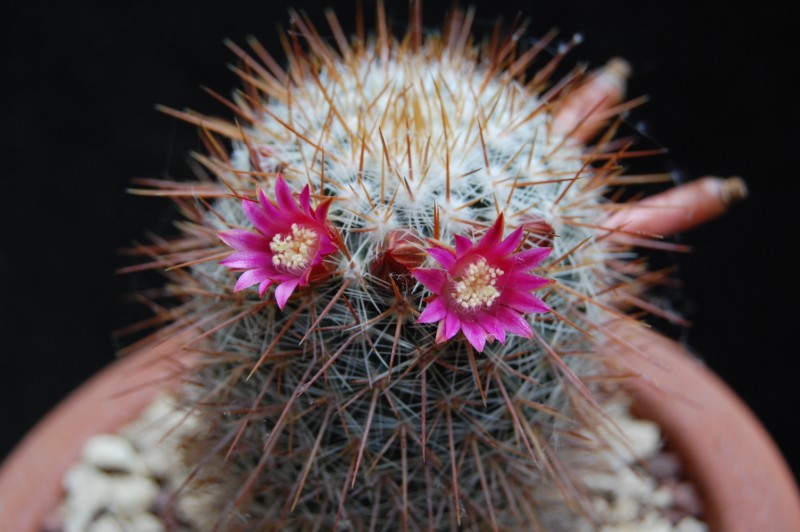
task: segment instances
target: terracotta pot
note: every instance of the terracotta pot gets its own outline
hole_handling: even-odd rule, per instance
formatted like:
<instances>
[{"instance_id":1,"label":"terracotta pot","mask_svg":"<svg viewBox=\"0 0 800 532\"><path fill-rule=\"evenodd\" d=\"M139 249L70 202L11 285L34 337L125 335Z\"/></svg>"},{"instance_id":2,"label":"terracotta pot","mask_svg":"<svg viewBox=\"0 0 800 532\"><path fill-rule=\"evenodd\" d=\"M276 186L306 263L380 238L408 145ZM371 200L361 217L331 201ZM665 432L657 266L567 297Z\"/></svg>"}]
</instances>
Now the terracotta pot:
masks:
<instances>
[{"instance_id":1,"label":"terracotta pot","mask_svg":"<svg viewBox=\"0 0 800 532\"><path fill-rule=\"evenodd\" d=\"M638 414L659 423L671 447L680 454L690 477L702 494L706 507L706 518L712 530L731 532L800 530L800 495L792 475L777 448L755 417L723 382L671 341L639 328L621 325L616 332L645 349L649 359L630 351L612 354L643 377L630 383ZM143 350L112 364L71 395L34 428L10 455L0 470L0 531L36 531L57 505L62 494L61 481L66 470L76 459L85 440L92 434L110 431L135 418L158 390L173 383L181 367L192 355L188 351L171 356L180 339L152 349Z\"/></svg>"}]
</instances>

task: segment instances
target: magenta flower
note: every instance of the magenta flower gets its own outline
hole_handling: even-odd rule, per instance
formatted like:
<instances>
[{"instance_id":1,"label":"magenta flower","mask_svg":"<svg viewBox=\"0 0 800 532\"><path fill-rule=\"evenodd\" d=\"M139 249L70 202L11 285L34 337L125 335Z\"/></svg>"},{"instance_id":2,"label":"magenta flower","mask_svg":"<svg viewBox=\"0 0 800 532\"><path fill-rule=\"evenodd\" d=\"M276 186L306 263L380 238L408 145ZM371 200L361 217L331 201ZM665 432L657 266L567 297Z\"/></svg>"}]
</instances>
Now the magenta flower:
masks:
<instances>
[{"instance_id":1,"label":"magenta flower","mask_svg":"<svg viewBox=\"0 0 800 532\"><path fill-rule=\"evenodd\" d=\"M495 339L504 344L506 332L531 338L532 332L523 314L549 312L548 307L537 297L529 292L549 284L550 280L528 273L550 254L552 248L534 248L514 253L523 240L523 231L520 227L503 240L504 221L501 216L476 245L463 236L455 236L455 251L439 246L428 249L428 253L438 262L441 268L417 268L412 271L413 276L434 294L418 319L419 323L439 323L436 340L438 344L452 338L461 330L471 345L481 353L487 340Z\"/></svg>"},{"instance_id":2,"label":"magenta flower","mask_svg":"<svg viewBox=\"0 0 800 532\"><path fill-rule=\"evenodd\" d=\"M305 186L299 196L299 206L282 176L278 176L275 186L276 205L269 201L260 189L258 193L259 201L243 200L242 205L245 214L255 227L256 233L238 229L220 232L218 237L237 251L219 263L233 270L246 270L238 279L233 291L239 291L258 283L261 297L272 284L277 284L275 295L278 306L282 309L297 286L307 286L313 269L321 265L323 258L337 250L332 240L327 220L329 202L324 202L315 209L311 209L309 186Z\"/></svg>"}]
</instances>

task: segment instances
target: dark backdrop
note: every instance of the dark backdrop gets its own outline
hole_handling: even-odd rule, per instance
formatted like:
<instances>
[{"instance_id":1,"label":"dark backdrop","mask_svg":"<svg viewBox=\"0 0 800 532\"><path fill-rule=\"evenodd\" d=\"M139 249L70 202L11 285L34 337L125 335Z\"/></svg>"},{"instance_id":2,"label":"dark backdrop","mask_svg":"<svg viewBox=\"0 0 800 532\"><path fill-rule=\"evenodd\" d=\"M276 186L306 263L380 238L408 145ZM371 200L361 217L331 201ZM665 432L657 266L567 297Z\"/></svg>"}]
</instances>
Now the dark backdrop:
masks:
<instances>
[{"instance_id":1,"label":"dark backdrop","mask_svg":"<svg viewBox=\"0 0 800 532\"><path fill-rule=\"evenodd\" d=\"M104 2L0 7L1 32L0 169L0 339L0 402L5 428L0 429L0 457L4 456L32 424L74 387L111 360L118 345L112 331L146 315L138 306L125 302L125 295L153 285L153 277L116 276L114 270L126 263L115 251L151 230L169 233L170 204L125 194L132 177L190 177L185 154L200 146L194 129L153 110L156 103L228 116L228 112L200 89L201 83L227 95L237 82L225 65L234 59L222 43L226 36L241 44L250 33L276 51L276 23L285 24L287 2L259 0L200 5L196 2ZM680 237L696 249L691 255L676 257L686 289L673 302L694 324L682 336L733 386L772 432L797 473L800 469L800 431L795 431L800 390L794 371L797 350L797 262L788 256L798 241L797 128L796 41L793 14L760 8L730 7L726 1L531 2L478 1L478 26L488 26L499 13L511 20L519 9L531 17L531 35L541 35L556 25L565 39L579 30L586 39L570 57L597 66L616 54L629 59L634 69L629 95L650 94L650 102L631 116L630 123L671 151L651 163L684 179L708 174L744 176L750 185L751 198L724 219ZM426 25L436 26L448 4L426 3ZM405 19L405 2L388 3L399 27ZM345 22L353 11L348 2L332 2ZM322 6L300 1L295 4L319 15Z\"/></svg>"}]
</instances>

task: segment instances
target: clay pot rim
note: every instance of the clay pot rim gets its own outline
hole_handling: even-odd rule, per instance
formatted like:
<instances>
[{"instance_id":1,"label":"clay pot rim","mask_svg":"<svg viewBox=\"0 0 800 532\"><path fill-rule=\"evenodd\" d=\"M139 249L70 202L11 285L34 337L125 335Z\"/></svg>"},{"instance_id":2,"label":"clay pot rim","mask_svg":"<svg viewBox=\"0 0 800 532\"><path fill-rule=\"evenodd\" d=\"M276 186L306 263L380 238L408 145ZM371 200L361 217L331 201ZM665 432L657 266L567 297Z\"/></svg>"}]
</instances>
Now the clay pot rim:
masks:
<instances>
[{"instance_id":1,"label":"clay pot rim","mask_svg":"<svg viewBox=\"0 0 800 532\"><path fill-rule=\"evenodd\" d=\"M771 530L800 530L800 494L792 474L777 447L758 420L724 382L692 357L675 355L682 350L672 341L624 323L616 333L647 349L648 359L630 352L613 354L628 368L642 375L628 384L635 401L635 414L659 423L671 446L680 455L689 477L702 494L706 508L706 520L712 530L734 531ZM145 349L112 363L75 391L38 423L10 454L0 468L0 530L37 531L62 497L62 479L65 472L76 460L86 439L93 434L110 432L136 418L158 391L175 384L194 354L181 349L184 339L176 338L151 349ZM86 409L87 404L104 404L102 409Z\"/></svg>"}]
</instances>

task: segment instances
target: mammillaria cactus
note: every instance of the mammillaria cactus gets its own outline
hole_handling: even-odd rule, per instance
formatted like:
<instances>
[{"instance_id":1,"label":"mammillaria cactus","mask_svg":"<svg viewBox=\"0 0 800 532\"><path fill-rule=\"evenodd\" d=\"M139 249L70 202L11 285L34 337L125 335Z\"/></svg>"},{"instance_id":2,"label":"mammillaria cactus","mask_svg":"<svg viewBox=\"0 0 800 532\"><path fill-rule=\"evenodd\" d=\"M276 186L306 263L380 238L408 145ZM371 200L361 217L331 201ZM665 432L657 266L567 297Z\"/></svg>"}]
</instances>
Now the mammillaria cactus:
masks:
<instances>
[{"instance_id":1,"label":"mammillaria cactus","mask_svg":"<svg viewBox=\"0 0 800 532\"><path fill-rule=\"evenodd\" d=\"M569 510L592 514L584 499L580 468L602 468L587 451L598 443L585 436L607 422L602 401L620 371L602 362L597 343L607 338L606 322L624 318L616 308L617 296L636 305L640 264L619 237L626 230L608 224L611 188L620 181L629 145L613 141L614 126L591 148L576 140L593 107L557 126L554 117L586 76L580 68L556 82L549 77L569 47L546 53L552 34L526 48L518 46L522 29L496 33L478 47L470 35L472 12L454 11L441 34L423 34L418 3L413 4L409 31L400 40L392 36L380 3L376 36L346 39L334 14L328 13L332 42L322 39L308 19L293 13L286 69L254 42L251 55L233 44L244 86L227 104L235 115L234 122L166 110L201 127L209 153L197 157L213 177L192 184L158 182L159 193L174 196L186 214L181 237L142 248L158 267L170 266L171 291L182 303L164 312L165 331L192 330L190 346L204 353L182 391L183 403L203 421L204 430L186 442L186 460L198 468L186 491L213 481L220 496L207 510L223 529L409 529L547 527Z\"/></svg>"}]
</instances>

